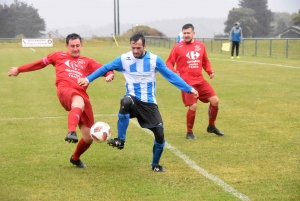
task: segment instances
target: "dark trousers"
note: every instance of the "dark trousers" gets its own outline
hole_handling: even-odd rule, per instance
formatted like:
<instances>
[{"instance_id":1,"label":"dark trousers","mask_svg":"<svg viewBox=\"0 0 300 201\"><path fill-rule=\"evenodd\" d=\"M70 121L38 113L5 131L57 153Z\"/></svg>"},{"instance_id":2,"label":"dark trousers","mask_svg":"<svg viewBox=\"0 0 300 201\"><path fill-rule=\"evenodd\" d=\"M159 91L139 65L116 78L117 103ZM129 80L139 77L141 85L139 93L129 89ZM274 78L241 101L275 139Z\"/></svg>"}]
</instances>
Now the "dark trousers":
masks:
<instances>
[{"instance_id":1,"label":"dark trousers","mask_svg":"<svg viewBox=\"0 0 300 201\"><path fill-rule=\"evenodd\" d=\"M238 56L239 52L239 42L233 41L232 42L231 56L235 55L234 54L234 50L236 47L236 56Z\"/></svg>"}]
</instances>

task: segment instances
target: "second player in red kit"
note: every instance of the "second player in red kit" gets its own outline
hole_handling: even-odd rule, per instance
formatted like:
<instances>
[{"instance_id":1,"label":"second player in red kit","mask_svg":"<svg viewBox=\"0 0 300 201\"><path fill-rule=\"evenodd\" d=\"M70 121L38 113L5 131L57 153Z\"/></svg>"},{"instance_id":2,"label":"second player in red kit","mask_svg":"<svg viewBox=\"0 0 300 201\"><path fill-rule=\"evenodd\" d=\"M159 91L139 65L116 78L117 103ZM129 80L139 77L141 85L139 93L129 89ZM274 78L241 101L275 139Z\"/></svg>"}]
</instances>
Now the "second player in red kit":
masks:
<instances>
[{"instance_id":1,"label":"second player in red kit","mask_svg":"<svg viewBox=\"0 0 300 201\"><path fill-rule=\"evenodd\" d=\"M208 114L209 119L208 123L207 132L215 134L219 136L223 136L225 134L216 128L215 123L217 117L219 100L213 88L210 83L205 80L202 73L203 70L208 74L211 79L215 76L211 66L210 62L208 58L205 46L201 41L194 39L195 32L194 31L194 26L191 24L187 24L182 27L182 31L184 40L174 46L166 62L166 64L171 70L175 72L179 75L191 86L198 91L199 97L197 98L188 93L182 91L182 100L185 106L188 106L189 108L186 115L186 122L187 130L186 139L197 139L193 132L194 123L196 114L198 99L204 103L209 103Z\"/></svg>"}]
</instances>

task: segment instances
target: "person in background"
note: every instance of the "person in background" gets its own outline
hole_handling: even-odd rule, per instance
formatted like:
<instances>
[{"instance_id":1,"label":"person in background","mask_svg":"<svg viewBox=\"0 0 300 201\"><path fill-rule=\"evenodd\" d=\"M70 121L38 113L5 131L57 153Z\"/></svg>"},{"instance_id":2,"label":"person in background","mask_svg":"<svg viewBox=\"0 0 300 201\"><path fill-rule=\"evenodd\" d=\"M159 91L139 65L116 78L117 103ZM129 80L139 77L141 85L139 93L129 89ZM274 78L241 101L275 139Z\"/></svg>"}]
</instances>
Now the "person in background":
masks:
<instances>
[{"instance_id":1,"label":"person in background","mask_svg":"<svg viewBox=\"0 0 300 201\"><path fill-rule=\"evenodd\" d=\"M179 75L191 86L198 91L199 97L197 98L186 92L182 91L182 100L185 106L188 106L189 108L186 115L186 125L187 129L186 138L189 139L195 140L198 138L193 134L193 129L196 113L197 107L197 103L198 99L204 103L210 103L208 110L209 121L208 122L207 132L214 133L219 136L223 136L225 134L216 128L215 123L218 112L218 108L219 100L214 90L210 84L204 78L202 74L202 68L206 71L211 80L215 75L213 71L209 60L207 54L205 45L200 41L194 39L195 32L194 31L194 26L191 24L187 24L182 27L182 32L184 36L184 41L177 44L173 47L167 60L166 64L171 70ZM176 63L176 69L174 68Z\"/></svg>"},{"instance_id":2,"label":"person in background","mask_svg":"<svg viewBox=\"0 0 300 201\"><path fill-rule=\"evenodd\" d=\"M183 33L181 31L178 35L176 42L178 43L184 40L183 35Z\"/></svg>"},{"instance_id":3,"label":"person in background","mask_svg":"<svg viewBox=\"0 0 300 201\"><path fill-rule=\"evenodd\" d=\"M238 22L236 22L234 27L231 30L229 36L229 40L232 44L231 49L231 59L234 59L234 51L236 48L236 58L239 59L240 59L239 54L239 46L242 41L242 28L240 27L240 23Z\"/></svg>"},{"instance_id":4,"label":"person in background","mask_svg":"<svg viewBox=\"0 0 300 201\"><path fill-rule=\"evenodd\" d=\"M62 106L69 112L68 117L68 133L65 138L65 141L72 143L77 143L78 141L76 130L77 124L82 132L82 137L70 159L70 162L80 168L86 168L87 166L80 160L80 156L89 148L93 141L90 135L90 129L94 122L94 117L92 108L89 97L86 91L88 87L79 86L77 82L78 78L87 76L103 65L90 58L81 56L80 53L82 46L82 38L77 34L73 33L68 35L66 38L66 47L69 52L58 51L54 52L39 60L32 63L26 64L19 67L18 68L14 67L9 70L8 76L17 76L21 73L39 70L51 64L54 66L56 73L56 78L57 96ZM112 81L115 74L111 71L105 75L108 82Z\"/></svg>"}]
</instances>

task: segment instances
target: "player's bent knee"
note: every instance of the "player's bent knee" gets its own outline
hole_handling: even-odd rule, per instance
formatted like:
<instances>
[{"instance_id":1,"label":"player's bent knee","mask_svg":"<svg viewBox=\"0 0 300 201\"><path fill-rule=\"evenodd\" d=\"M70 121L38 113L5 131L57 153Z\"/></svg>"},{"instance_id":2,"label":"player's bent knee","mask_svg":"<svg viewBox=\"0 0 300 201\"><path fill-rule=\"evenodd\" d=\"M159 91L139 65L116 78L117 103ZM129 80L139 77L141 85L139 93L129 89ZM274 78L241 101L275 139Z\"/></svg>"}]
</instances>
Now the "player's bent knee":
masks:
<instances>
[{"instance_id":1,"label":"player's bent knee","mask_svg":"<svg viewBox=\"0 0 300 201\"><path fill-rule=\"evenodd\" d=\"M129 113L130 110L132 105L132 100L131 98L126 96L127 97L122 98L120 104L120 109L119 113L124 114Z\"/></svg>"},{"instance_id":2,"label":"player's bent knee","mask_svg":"<svg viewBox=\"0 0 300 201\"><path fill-rule=\"evenodd\" d=\"M76 108L74 107L78 108L81 108L83 110L85 106L85 105L84 101L82 97L78 95L76 95L72 97L71 109L72 108Z\"/></svg>"}]
</instances>

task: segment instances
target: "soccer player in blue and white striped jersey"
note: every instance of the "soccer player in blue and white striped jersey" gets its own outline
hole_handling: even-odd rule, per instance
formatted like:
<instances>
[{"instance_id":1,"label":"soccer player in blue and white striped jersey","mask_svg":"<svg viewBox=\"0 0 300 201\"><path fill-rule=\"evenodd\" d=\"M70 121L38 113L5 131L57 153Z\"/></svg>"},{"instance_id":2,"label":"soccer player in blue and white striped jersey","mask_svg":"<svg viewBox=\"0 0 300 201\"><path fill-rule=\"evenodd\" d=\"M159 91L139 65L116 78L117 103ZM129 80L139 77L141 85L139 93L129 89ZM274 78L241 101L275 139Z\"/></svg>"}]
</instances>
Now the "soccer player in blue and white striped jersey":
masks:
<instances>
[{"instance_id":1,"label":"soccer player in blue and white striped jersey","mask_svg":"<svg viewBox=\"0 0 300 201\"><path fill-rule=\"evenodd\" d=\"M165 143L162 118L158 109L156 98L156 71L160 72L167 80L181 90L190 93L194 94L195 97L198 97L198 92L190 86L181 78L175 73L168 68L160 57L145 50L145 37L141 34L135 34L130 38L130 42L132 51L123 54L111 62L104 65L86 78L78 78L78 84L82 86L86 86L95 79L103 75L108 71L115 70L123 73L126 80L126 95L122 98L118 118L118 138L108 140L108 144L119 149L123 149L125 144L126 133L129 123L129 118L137 118L141 127L150 129L154 134L155 138L153 148L152 170L156 172L165 172L166 170L159 163Z\"/></svg>"}]
</instances>

